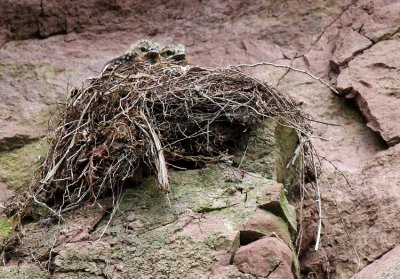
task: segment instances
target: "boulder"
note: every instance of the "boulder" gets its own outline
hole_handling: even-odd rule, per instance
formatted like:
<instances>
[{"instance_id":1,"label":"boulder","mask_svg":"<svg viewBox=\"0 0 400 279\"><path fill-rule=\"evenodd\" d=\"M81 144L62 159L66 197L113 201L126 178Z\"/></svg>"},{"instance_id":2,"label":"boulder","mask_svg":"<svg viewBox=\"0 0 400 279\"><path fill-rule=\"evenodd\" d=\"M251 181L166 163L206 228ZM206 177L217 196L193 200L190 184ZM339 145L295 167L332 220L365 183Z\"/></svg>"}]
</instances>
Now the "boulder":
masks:
<instances>
[{"instance_id":1,"label":"boulder","mask_svg":"<svg viewBox=\"0 0 400 279\"><path fill-rule=\"evenodd\" d=\"M247 245L240 248L235 255L233 262L242 273L250 274L259 278L289 279L294 278L294 276L291 270L293 256L293 252L282 242L276 238L272 237L264 238Z\"/></svg>"}]
</instances>

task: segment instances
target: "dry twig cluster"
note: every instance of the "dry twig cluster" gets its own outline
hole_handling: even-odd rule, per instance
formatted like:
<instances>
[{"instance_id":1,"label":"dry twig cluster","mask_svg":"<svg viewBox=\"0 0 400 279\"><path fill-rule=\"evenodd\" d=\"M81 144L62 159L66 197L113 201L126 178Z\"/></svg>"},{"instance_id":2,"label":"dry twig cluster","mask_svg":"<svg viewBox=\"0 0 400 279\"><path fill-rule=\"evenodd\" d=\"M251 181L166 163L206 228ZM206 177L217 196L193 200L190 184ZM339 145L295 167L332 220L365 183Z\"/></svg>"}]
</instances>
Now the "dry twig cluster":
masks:
<instances>
[{"instance_id":1,"label":"dry twig cluster","mask_svg":"<svg viewBox=\"0 0 400 279\"><path fill-rule=\"evenodd\" d=\"M230 67L223 69L209 69L191 66L182 66L162 63L150 64L143 64L121 66L111 71L105 71L95 79L88 80L86 85L71 91L67 104L61 115L59 124L50 140L50 149L46 159L30 189L28 200L45 207L55 215L62 218L62 213L80 206L85 201L94 201L108 191L119 189L131 179L152 173L156 175L162 189L169 192L167 166L181 166L187 164L202 164L226 159L231 148L242 141L247 132L252 130L263 119L272 117L296 130L299 138L299 146L288 165L294 165L297 160L302 161L303 175L307 164L312 161L313 150L308 134L308 124L290 99L262 82L247 75L235 67Z\"/></svg>"}]
</instances>

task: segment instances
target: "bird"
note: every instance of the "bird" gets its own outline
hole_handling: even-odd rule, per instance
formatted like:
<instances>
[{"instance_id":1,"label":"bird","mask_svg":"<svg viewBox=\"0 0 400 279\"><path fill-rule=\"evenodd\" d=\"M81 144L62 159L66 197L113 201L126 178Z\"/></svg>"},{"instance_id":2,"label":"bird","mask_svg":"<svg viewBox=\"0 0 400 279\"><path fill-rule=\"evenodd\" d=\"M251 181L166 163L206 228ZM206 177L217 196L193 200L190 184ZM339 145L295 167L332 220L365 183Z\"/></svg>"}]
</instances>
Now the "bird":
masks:
<instances>
[{"instance_id":1,"label":"bird","mask_svg":"<svg viewBox=\"0 0 400 279\"><path fill-rule=\"evenodd\" d=\"M131 47L128 52L116 58L111 60L105 64L104 70L129 63L137 63L149 60L153 62L157 61L159 57L161 48L160 44L151 41L146 39L142 39L134 43Z\"/></svg>"},{"instance_id":2,"label":"bird","mask_svg":"<svg viewBox=\"0 0 400 279\"><path fill-rule=\"evenodd\" d=\"M162 60L166 61L180 64L184 62L186 62L186 55L185 46L181 44L173 44L165 46L161 49L160 55Z\"/></svg>"}]
</instances>

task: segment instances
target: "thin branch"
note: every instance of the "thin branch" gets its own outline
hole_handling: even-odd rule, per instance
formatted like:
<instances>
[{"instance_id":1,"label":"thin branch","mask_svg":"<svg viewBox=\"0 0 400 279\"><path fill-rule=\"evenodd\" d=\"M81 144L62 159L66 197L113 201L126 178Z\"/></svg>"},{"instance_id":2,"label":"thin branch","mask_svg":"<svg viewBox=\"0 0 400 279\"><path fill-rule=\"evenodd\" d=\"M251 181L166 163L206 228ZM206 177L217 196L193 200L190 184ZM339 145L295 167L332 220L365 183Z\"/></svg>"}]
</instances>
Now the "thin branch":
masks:
<instances>
[{"instance_id":1,"label":"thin branch","mask_svg":"<svg viewBox=\"0 0 400 279\"><path fill-rule=\"evenodd\" d=\"M322 225L322 204L320 190L318 177L316 177L315 182L316 192L318 207L318 229L317 234L315 247L315 251L317 251L319 248L321 235ZM315 158L315 154L313 153L311 153L312 163L313 163L314 171L315 175L317 175L317 171Z\"/></svg>"},{"instance_id":2,"label":"thin branch","mask_svg":"<svg viewBox=\"0 0 400 279\"><path fill-rule=\"evenodd\" d=\"M293 71L302 73L307 75L313 79L318 81L325 85L326 86L333 92L337 95L341 97L341 94L327 82L320 78L305 70L301 69L295 68L291 66L281 64L277 64L268 62L258 62L260 63L250 64L246 64L232 65L228 66L228 68L245 67L255 67L264 65L265 66L272 66L278 68L283 68L293 70Z\"/></svg>"}]
</instances>

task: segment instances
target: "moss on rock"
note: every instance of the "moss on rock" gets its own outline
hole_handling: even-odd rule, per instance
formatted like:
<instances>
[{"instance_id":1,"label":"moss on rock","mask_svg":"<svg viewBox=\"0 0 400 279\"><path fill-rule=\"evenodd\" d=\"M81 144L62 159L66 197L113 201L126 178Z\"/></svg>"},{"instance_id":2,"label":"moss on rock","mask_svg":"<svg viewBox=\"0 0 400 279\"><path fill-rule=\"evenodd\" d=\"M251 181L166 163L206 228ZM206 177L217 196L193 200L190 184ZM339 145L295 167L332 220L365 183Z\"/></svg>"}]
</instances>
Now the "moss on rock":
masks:
<instances>
[{"instance_id":1,"label":"moss on rock","mask_svg":"<svg viewBox=\"0 0 400 279\"><path fill-rule=\"evenodd\" d=\"M3 239L7 237L10 233L12 229L13 223L12 218L0 217L0 239Z\"/></svg>"},{"instance_id":2,"label":"moss on rock","mask_svg":"<svg viewBox=\"0 0 400 279\"><path fill-rule=\"evenodd\" d=\"M295 162L295 165L291 168L287 168L288 164L294 155L294 153L298 144L298 137L296 131L292 128L287 126L285 122L283 122L277 125L276 124L275 135L276 142L275 157L274 155L276 178L277 182L282 183L285 185L289 185L293 183L296 177L300 173L299 166L299 161Z\"/></svg>"},{"instance_id":3,"label":"moss on rock","mask_svg":"<svg viewBox=\"0 0 400 279\"><path fill-rule=\"evenodd\" d=\"M45 271L38 266L33 264L23 264L25 265L15 266L8 266L0 268L0 278L5 279L44 279L51 278L49 273Z\"/></svg>"},{"instance_id":4,"label":"moss on rock","mask_svg":"<svg viewBox=\"0 0 400 279\"><path fill-rule=\"evenodd\" d=\"M43 141L38 141L23 146L23 147L9 151L0 152L0 180L8 186L10 190L18 191L23 190L24 186L30 183L33 176L33 172L38 168L40 163L40 159L45 156L48 149L48 144Z\"/></svg>"}]
</instances>

